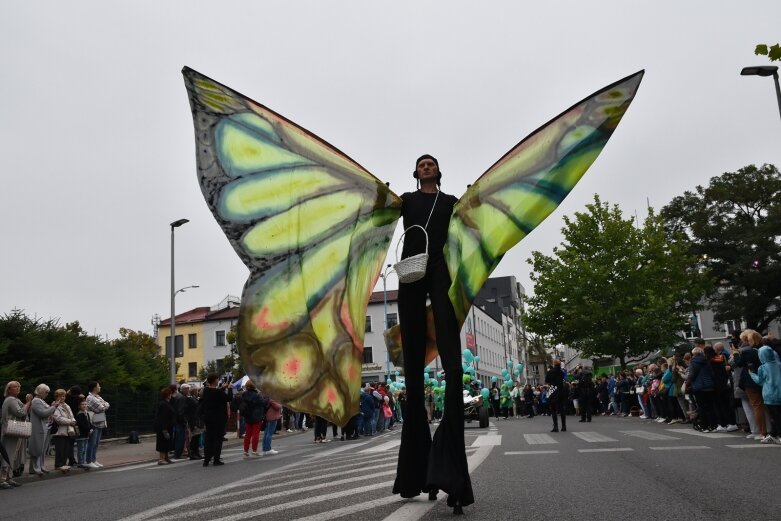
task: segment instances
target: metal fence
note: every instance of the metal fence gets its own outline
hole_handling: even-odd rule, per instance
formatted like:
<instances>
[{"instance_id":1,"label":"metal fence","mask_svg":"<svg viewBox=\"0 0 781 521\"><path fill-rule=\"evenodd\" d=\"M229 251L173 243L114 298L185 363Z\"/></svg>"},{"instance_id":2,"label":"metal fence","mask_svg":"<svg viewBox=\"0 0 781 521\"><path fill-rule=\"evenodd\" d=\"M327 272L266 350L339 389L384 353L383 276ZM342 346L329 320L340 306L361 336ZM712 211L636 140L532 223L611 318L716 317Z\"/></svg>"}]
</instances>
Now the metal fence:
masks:
<instances>
[{"instance_id":1,"label":"metal fence","mask_svg":"<svg viewBox=\"0 0 781 521\"><path fill-rule=\"evenodd\" d=\"M153 425L156 409L160 399L160 392L150 390L129 390L125 388L113 388L109 385L101 384L101 391L100 396L109 403L110 407L106 413L108 427L103 431L102 438L126 437L131 431L136 431L141 434L154 432ZM51 391L47 399L48 403L53 399L55 390L59 388L67 390L72 386L46 382ZM22 382L22 391L21 400L29 386ZM82 386L82 391L86 396L87 392L86 386Z\"/></svg>"}]
</instances>

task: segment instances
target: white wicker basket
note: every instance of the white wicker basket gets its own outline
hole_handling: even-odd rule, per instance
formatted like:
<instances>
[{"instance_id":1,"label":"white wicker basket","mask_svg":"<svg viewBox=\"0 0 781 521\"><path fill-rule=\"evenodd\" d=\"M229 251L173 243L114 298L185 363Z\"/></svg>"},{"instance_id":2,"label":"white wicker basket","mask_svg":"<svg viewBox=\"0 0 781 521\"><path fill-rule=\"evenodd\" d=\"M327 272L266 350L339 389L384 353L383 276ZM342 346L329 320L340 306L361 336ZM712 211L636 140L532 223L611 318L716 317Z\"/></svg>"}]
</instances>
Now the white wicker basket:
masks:
<instances>
[{"instance_id":1,"label":"white wicker basket","mask_svg":"<svg viewBox=\"0 0 781 521\"><path fill-rule=\"evenodd\" d=\"M403 283L409 283L417 281L421 279L425 276L428 258L428 236L424 227L419 225L413 225L406 229L398 241L396 251L396 256L397 262L394 266L394 270L396 271L399 281ZM399 261L398 248L407 232L416 227L421 229L425 235L426 241L425 252L403 259Z\"/></svg>"}]
</instances>

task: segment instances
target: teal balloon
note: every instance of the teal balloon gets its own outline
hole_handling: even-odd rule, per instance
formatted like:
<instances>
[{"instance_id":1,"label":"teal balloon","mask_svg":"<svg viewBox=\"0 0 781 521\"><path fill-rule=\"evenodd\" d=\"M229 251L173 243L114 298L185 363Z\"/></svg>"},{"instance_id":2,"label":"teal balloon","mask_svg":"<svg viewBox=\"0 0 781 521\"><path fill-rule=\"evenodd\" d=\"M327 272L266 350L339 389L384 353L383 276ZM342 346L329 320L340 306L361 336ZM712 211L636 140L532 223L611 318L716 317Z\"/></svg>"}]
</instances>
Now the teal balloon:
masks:
<instances>
[{"instance_id":1,"label":"teal balloon","mask_svg":"<svg viewBox=\"0 0 781 521\"><path fill-rule=\"evenodd\" d=\"M396 377L400 376L400 372L399 371L395 371L395 376L398 376Z\"/></svg>"},{"instance_id":2,"label":"teal balloon","mask_svg":"<svg viewBox=\"0 0 781 521\"><path fill-rule=\"evenodd\" d=\"M479 362L481 360L479 355L475 355L473 359L474 362Z\"/></svg>"},{"instance_id":3,"label":"teal balloon","mask_svg":"<svg viewBox=\"0 0 781 521\"><path fill-rule=\"evenodd\" d=\"M444 389L446 385L446 381L444 380L440 382L440 388Z\"/></svg>"},{"instance_id":4,"label":"teal balloon","mask_svg":"<svg viewBox=\"0 0 781 521\"><path fill-rule=\"evenodd\" d=\"M505 369L503 369L502 371L502 375L506 380L509 376L509 372Z\"/></svg>"},{"instance_id":5,"label":"teal balloon","mask_svg":"<svg viewBox=\"0 0 781 521\"><path fill-rule=\"evenodd\" d=\"M513 372L516 376L521 374L521 367L520 365L516 365Z\"/></svg>"},{"instance_id":6,"label":"teal balloon","mask_svg":"<svg viewBox=\"0 0 781 521\"><path fill-rule=\"evenodd\" d=\"M389 377L386 381L386 385L392 385L393 382Z\"/></svg>"},{"instance_id":7,"label":"teal balloon","mask_svg":"<svg viewBox=\"0 0 781 521\"><path fill-rule=\"evenodd\" d=\"M508 360L507 362L507 366L511 368L513 367L513 362L512 360Z\"/></svg>"},{"instance_id":8,"label":"teal balloon","mask_svg":"<svg viewBox=\"0 0 781 521\"><path fill-rule=\"evenodd\" d=\"M488 399L490 395L490 390L484 387L480 391L480 393L483 398L484 399Z\"/></svg>"},{"instance_id":9,"label":"teal balloon","mask_svg":"<svg viewBox=\"0 0 781 521\"><path fill-rule=\"evenodd\" d=\"M468 349L466 349L463 351L463 355L464 359L468 362L471 362L474 357L473 353Z\"/></svg>"},{"instance_id":10,"label":"teal balloon","mask_svg":"<svg viewBox=\"0 0 781 521\"><path fill-rule=\"evenodd\" d=\"M491 382L494 383L495 383L499 380L498 379L496 376L492 376L491 378Z\"/></svg>"}]
</instances>

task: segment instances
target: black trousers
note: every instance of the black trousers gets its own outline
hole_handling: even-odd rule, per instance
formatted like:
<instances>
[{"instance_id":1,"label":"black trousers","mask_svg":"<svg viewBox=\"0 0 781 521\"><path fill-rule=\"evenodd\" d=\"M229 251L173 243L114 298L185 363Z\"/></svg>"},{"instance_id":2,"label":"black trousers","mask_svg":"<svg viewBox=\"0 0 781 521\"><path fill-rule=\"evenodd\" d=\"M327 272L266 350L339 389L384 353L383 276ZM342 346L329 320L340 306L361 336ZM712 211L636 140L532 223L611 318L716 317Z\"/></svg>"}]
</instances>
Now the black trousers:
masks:
<instances>
[{"instance_id":1,"label":"black trousers","mask_svg":"<svg viewBox=\"0 0 781 521\"><path fill-rule=\"evenodd\" d=\"M52 436L55 448L55 468L65 466L68 460L68 454L72 455L75 438L72 438L68 436Z\"/></svg>"},{"instance_id":2,"label":"black trousers","mask_svg":"<svg viewBox=\"0 0 781 521\"><path fill-rule=\"evenodd\" d=\"M190 439L189 445L188 449L190 458L197 456L200 452L200 442L201 434L191 434Z\"/></svg>"},{"instance_id":3,"label":"black trousers","mask_svg":"<svg viewBox=\"0 0 781 521\"><path fill-rule=\"evenodd\" d=\"M451 281L444 261L431 258L425 278L415 282L399 284L399 307L407 400L396 477L392 492L405 497L413 497L427 491L442 490L448 493L448 506L473 504L474 500L465 452L463 406L463 371L461 360L460 332L453 308L447 294ZM436 340L445 373L446 384L443 416L432 441L424 402L424 385L423 376L427 330L426 298L430 298L434 319Z\"/></svg>"},{"instance_id":4,"label":"black trousers","mask_svg":"<svg viewBox=\"0 0 781 521\"><path fill-rule=\"evenodd\" d=\"M204 455L204 460L207 462L211 460L216 461L220 460L223 442L223 438L225 434L225 421L220 421L218 422L207 422L205 426Z\"/></svg>"},{"instance_id":5,"label":"black trousers","mask_svg":"<svg viewBox=\"0 0 781 521\"><path fill-rule=\"evenodd\" d=\"M549 408L553 423L554 429L558 429L558 415L561 414L561 429L566 432L566 397L557 390L549 399Z\"/></svg>"},{"instance_id":6,"label":"black trousers","mask_svg":"<svg viewBox=\"0 0 781 521\"><path fill-rule=\"evenodd\" d=\"M581 416L581 421L591 421L592 415L592 396L590 394L579 397L579 405Z\"/></svg>"}]
</instances>

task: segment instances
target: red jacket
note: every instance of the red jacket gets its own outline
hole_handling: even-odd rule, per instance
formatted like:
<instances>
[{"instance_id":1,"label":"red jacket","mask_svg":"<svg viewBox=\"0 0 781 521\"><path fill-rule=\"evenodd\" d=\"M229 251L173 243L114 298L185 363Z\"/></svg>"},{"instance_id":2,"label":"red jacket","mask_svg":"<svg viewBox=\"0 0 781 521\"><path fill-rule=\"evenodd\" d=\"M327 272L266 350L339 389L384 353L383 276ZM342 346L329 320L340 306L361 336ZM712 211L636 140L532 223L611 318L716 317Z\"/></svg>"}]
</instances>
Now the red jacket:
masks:
<instances>
[{"instance_id":1,"label":"red jacket","mask_svg":"<svg viewBox=\"0 0 781 521\"><path fill-rule=\"evenodd\" d=\"M269 403L266 412L265 419L269 421L278 420L282 417L282 405L274 400L269 398Z\"/></svg>"}]
</instances>

